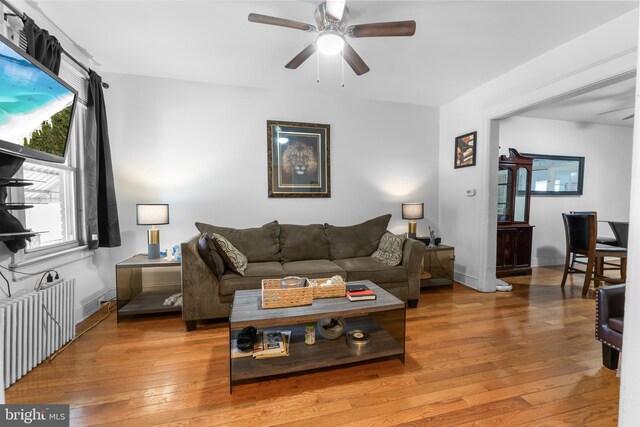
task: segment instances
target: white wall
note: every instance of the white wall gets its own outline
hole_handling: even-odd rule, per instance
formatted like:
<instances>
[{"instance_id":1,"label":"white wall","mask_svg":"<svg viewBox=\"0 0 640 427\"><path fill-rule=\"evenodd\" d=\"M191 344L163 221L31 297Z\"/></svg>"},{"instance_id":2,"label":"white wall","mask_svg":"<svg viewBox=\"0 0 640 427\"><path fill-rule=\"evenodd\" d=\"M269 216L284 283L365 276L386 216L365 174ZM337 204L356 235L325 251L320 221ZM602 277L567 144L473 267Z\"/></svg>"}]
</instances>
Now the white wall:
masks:
<instances>
[{"instance_id":1,"label":"white wall","mask_svg":"<svg viewBox=\"0 0 640 427\"><path fill-rule=\"evenodd\" d=\"M638 261L640 252L640 151L638 147L640 143L640 127L635 123L633 139L635 148L632 154L632 167L629 236L627 285L625 291L625 319L626 327L623 336L623 351L621 357L621 377L619 411L619 425L627 427L637 426L640 415L640 367L637 362L640 358L640 309L640 294L638 286L640 275L640 265ZM640 118L640 85L636 84L635 116ZM640 57L636 66L640 67ZM640 45L640 33L637 39Z\"/></svg>"},{"instance_id":2,"label":"white wall","mask_svg":"<svg viewBox=\"0 0 640 427\"><path fill-rule=\"evenodd\" d=\"M456 246L456 279L480 291L495 291L496 220L495 215L498 159L497 124L491 124L490 119L507 117L518 110L552 98L562 96L594 83L623 76L635 70L639 11L635 10L534 59L443 106L440 111L440 227L443 240ZM454 137L474 130L478 131L477 166L460 169L453 169ZM476 197L467 197L465 193L470 188L478 189Z\"/></svg>"},{"instance_id":3,"label":"white wall","mask_svg":"<svg viewBox=\"0 0 640 427\"><path fill-rule=\"evenodd\" d=\"M617 126L596 125L556 120L551 120L523 117L514 117L500 121L499 135L500 154L508 154L508 148L514 148L523 153L576 156L585 156L585 168L583 196L531 196L530 223L535 226L533 236L532 262L533 266L563 264L565 255L565 241L561 213L573 210L584 211L597 211L599 219L608 220L628 221L631 168L631 156L633 136L633 128ZM600 235L612 235L607 224L601 224Z\"/></svg>"},{"instance_id":4,"label":"white wall","mask_svg":"<svg viewBox=\"0 0 640 427\"><path fill-rule=\"evenodd\" d=\"M165 202L170 204L170 225L161 226L161 247L181 243L196 234L195 221L235 227L255 227L276 219L282 223L315 223L354 224L384 213L394 214L389 228L398 233L406 231L407 223L401 219L400 204L406 201L425 201L425 219L418 224L420 233L427 234L427 224L438 224L438 110L434 108L385 102L350 100L298 93L287 93L118 74L104 75L111 87L105 94L109 117L110 136L123 245L103 261L108 264L146 250L146 227L135 226L135 203ZM288 199L267 197L267 119L330 124L331 199Z\"/></svg>"}]
</instances>

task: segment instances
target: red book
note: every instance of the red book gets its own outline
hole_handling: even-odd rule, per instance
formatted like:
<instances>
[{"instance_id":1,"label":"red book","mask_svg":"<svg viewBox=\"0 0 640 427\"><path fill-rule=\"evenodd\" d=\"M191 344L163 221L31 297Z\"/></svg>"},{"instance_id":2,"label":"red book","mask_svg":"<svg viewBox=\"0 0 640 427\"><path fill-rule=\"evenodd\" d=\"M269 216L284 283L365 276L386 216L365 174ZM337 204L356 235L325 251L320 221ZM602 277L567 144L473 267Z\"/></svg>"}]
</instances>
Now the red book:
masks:
<instances>
[{"instance_id":1,"label":"red book","mask_svg":"<svg viewBox=\"0 0 640 427\"><path fill-rule=\"evenodd\" d=\"M364 290L362 291L348 291L346 292L350 295L356 296L367 295L375 295L375 293L371 290Z\"/></svg>"}]
</instances>

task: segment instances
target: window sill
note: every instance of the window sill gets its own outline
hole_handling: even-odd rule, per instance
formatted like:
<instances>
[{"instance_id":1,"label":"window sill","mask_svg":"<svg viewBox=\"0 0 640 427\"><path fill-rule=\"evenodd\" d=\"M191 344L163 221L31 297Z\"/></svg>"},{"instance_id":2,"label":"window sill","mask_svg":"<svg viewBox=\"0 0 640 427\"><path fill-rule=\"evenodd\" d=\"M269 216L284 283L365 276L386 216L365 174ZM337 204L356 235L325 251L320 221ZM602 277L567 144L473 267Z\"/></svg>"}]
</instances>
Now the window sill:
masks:
<instances>
[{"instance_id":1,"label":"window sill","mask_svg":"<svg viewBox=\"0 0 640 427\"><path fill-rule=\"evenodd\" d=\"M60 251L30 258L16 262L11 262L8 267L12 270L23 270L44 263L48 263L47 268L56 268L93 256L94 251L89 249L87 245L83 245ZM21 281L30 277L17 277L14 273L12 278L14 282Z\"/></svg>"}]
</instances>

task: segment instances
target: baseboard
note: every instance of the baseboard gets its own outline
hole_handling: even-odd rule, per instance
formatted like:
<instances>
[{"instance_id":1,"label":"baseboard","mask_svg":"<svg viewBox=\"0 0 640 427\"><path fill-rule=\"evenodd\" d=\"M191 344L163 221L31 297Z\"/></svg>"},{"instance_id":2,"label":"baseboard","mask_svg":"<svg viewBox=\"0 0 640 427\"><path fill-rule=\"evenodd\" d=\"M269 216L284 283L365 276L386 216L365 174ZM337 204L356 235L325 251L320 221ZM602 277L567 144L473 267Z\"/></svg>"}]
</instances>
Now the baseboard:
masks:
<instances>
[{"instance_id":1,"label":"baseboard","mask_svg":"<svg viewBox=\"0 0 640 427\"><path fill-rule=\"evenodd\" d=\"M454 279L456 282L473 289L478 291L478 279L479 278L470 276L454 271Z\"/></svg>"},{"instance_id":2,"label":"baseboard","mask_svg":"<svg viewBox=\"0 0 640 427\"><path fill-rule=\"evenodd\" d=\"M565 261L564 257L560 258L533 258L531 263L532 267L540 267L551 266L564 265Z\"/></svg>"},{"instance_id":3,"label":"baseboard","mask_svg":"<svg viewBox=\"0 0 640 427\"><path fill-rule=\"evenodd\" d=\"M99 293L87 300L75 309L75 320L76 325L80 323L93 314L98 311L100 307L99 303L103 301L107 301L112 299L116 297L116 289L108 289Z\"/></svg>"}]
</instances>

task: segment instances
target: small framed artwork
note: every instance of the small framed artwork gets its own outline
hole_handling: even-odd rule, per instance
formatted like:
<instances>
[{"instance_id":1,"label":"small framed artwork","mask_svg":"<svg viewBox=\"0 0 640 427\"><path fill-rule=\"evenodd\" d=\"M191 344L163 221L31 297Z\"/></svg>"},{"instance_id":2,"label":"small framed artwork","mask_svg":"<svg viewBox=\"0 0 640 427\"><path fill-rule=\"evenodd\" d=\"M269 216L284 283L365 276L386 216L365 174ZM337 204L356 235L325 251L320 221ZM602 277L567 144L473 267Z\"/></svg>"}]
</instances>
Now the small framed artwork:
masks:
<instances>
[{"instance_id":1,"label":"small framed artwork","mask_svg":"<svg viewBox=\"0 0 640 427\"><path fill-rule=\"evenodd\" d=\"M464 167L475 166L476 162L476 154L477 132L475 131L470 133L459 136L455 138L455 153L454 168L462 168Z\"/></svg>"},{"instance_id":2,"label":"small framed artwork","mask_svg":"<svg viewBox=\"0 0 640 427\"><path fill-rule=\"evenodd\" d=\"M267 124L268 146L268 197L272 198L281 197L331 197L330 182L330 125L326 124L301 123L269 120Z\"/></svg>"}]
</instances>

